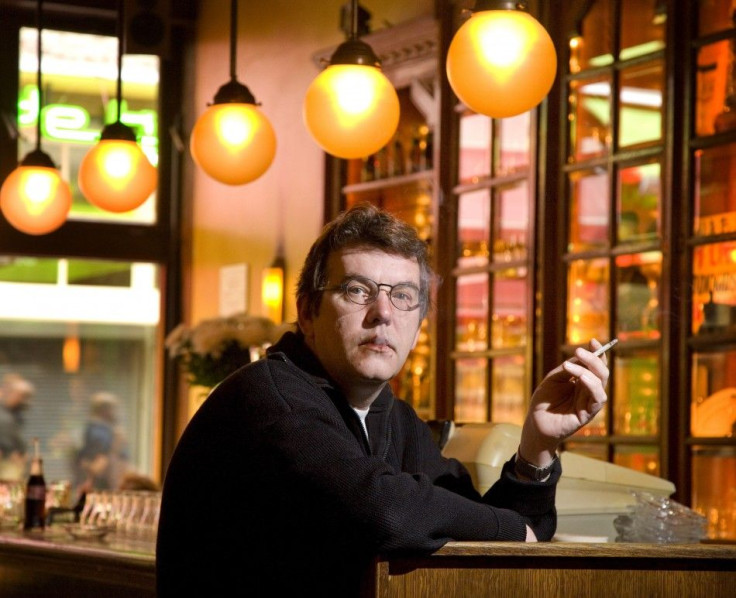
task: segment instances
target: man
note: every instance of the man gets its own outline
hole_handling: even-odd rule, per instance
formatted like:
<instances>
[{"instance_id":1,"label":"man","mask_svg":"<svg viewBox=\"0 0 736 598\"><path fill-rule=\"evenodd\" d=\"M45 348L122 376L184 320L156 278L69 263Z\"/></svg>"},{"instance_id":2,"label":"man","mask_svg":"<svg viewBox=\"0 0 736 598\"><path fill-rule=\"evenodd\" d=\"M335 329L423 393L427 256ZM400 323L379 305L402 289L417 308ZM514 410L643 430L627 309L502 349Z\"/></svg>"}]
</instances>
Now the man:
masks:
<instances>
[{"instance_id":1,"label":"man","mask_svg":"<svg viewBox=\"0 0 736 598\"><path fill-rule=\"evenodd\" d=\"M451 540L549 540L556 529L555 488L561 472L556 453L559 443L586 423L603 407L608 373L604 357L598 358L583 349L551 373L534 393L517 455L510 455L499 481L481 498L460 462L443 458L428 428L407 404L393 397L388 381L397 374L418 337L421 322L428 309L432 276L425 245L410 227L377 208L362 205L347 212L328 225L307 256L297 287L298 332L285 334L264 359L239 369L213 391L189 424L176 449L165 479L157 551L159 595L291 595L356 596L369 561L379 553L430 552Z\"/></svg>"},{"instance_id":2,"label":"man","mask_svg":"<svg viewBox=\"0 0 736 598\"><path fill-rule=\"evenodd\" d=\"M34 386L19 374L13 373L3 375L2 384L0 388L0 480L13 481L22 481L25 477L26 451L27 447L23 434L23 416L29 405L35 390Z\"/></svg>"}]
</instances>

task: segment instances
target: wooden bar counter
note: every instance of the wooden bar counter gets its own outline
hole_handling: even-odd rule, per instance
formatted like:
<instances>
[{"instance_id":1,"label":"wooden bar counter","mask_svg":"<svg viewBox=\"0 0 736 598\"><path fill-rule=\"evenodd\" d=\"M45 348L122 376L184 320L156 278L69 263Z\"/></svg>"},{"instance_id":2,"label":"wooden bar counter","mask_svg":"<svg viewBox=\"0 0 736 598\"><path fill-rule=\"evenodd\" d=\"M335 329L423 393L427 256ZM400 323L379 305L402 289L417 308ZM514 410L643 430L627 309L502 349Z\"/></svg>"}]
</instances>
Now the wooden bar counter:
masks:
<instances>
[{"instance_id":1,"label":"wooden bar counter","mask_svg":"<svg viewBox=\"0 0 736 598\"><path fill-rule=\"evenodd\" d=\"M75 540L61 527L54 526L41 532L0 531L0 597L5 598L42 598L46 597L81 598L155 598L155 548L153 542L126 540L112 535L100 540Z\"/></svg>"},{"instance_id":2,"label":"wooden bar counter","mask_svg":"<svg viewBox=\"0 0 736 598\"><path fill-rule=\"evenodd\" d=\"M642 597L715 598L736 596L736 544L704 544L566 543L558 542L534 544L495 542L450 542L435 553L426 556L377 559L365 586L365 597L390 598L418 598L431 597L454 598L496 597L551 598L637 598Z\"/></svg>"}]
</instances>

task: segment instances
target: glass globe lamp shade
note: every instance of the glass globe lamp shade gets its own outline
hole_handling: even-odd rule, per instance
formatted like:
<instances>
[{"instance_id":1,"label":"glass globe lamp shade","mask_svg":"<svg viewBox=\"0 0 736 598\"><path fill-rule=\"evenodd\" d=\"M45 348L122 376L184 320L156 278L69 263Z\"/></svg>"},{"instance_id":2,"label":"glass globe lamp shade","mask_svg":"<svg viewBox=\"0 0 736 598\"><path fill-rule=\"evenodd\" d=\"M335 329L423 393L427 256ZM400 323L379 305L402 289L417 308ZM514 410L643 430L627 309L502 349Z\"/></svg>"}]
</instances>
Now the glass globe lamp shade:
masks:
<instances>
[{"instance_id":1,"label":"glass globe lamp shade","mask_svg":"<svg viewBox=\"0 0 736 598\"><path fill-rule=\"evenodd\" d=\"M190 142L190 150L195 163L214 179L227 185L241 185L255 180L265 173L274 159L276 148L276 138L272 125L254 103L214 103L199 117L192 131Z\"/></svg>"},{"instance_id":2,"label":"glass globe lamp shade","mask_svg":"<svg viewBox=\"0 0 736 598\"><path fill-rule=\"evenodd\" d=\"M400 109L396 90L380 69L374 66L354 64L332 64L323 70L313 81L307 91L303 107L303 114L306 127L317 143L328 153L337 157L347 159L364 157L374 153L384 146L393 136L398 126Z\"/></svg>"},{"instance_id":3,"label":"glass globe lamp shade","mask_svg":"<svg viewBox=\"0 0 736 598\"><path fill-rule=\"evenodd\" d=\"M157 170L150 162L138 144L134 141L122 139L102 139L83 157L78 174L78 182L81 191L88 201L100 209L117 213L128 212L142 205L157 188Z\"/></svg>"},{"instance_id":4,"label":"glass globe lamp shade","mask_svg":"<svg viewBox=\"0 0 736 598\"><path fill-rule=\"evenodd\" d=\"M556 53L550 36L541 24L528 13L518 10L484 10L473 14L457 31L449 46L446 66L449 83L457 96L466 106L478 113L497 118L511 117L527 111L539 104L549 92L555 78L557 65Z\"/></svg>"},{"instance_id":5,"label":"glass globe lamp shade","mask_svg":"<svg viewBox=\"0 0 736 598\"><path fill-rule=\"evenodd\" d=\"M52 166L20 165L7 178L0 189L0 208L4 216L15 229L30 235L43 235L58 229L66 220L72 204L71 192L67 183L62 178L58 170Z\"/></svg>"}]
</instances>

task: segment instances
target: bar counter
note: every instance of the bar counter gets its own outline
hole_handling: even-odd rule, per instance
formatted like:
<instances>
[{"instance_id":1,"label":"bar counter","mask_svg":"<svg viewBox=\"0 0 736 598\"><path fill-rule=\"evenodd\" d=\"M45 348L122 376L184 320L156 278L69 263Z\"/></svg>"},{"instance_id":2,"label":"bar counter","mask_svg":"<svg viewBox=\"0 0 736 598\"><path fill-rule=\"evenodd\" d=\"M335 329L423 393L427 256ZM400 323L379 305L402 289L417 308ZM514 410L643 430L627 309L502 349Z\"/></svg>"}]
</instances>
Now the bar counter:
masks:
<instances>
[{"instance_id":1,"label":"bar counter","mask_svg":"<svg viewBox=\"0 0 736 598\"><path fill-rule=\"evenodd\" d=\"M366 584L364 597L387 598L441 596L445 598L478 598L492 596L515 596L549 598L634 598L645 597L668 598L716 598L736 596L736 544L714 544L562 543L451 542L431 555L398 557L377 560Z\"/></svg>"},{"instance_id":2,"label":"bar counter","mask_svg":"<svg viewBox=\"0 0 736 598\"><path fill-rule=\"evenodd\" d=\"M733 597L736 586L736 544L699 544L567 543L559 542L532 544L497 542L451 542L431 555L378 558L367 573L362 597L388 598L441 596L445 598L476 598L491 596L516 596L552 598L608 597L707 598ZM42 532L0 531L0 595L4 598L52 597L99 598L155 597L155 543L129 540L112 535L102 540L74 540L63 528L54 526Z\"/></svg>"},{"instance_id":3,"label":"bar counter","mask_svg":"<svg viewBox=\"0 0 736 598\"><path fill-rule=\"evenodd\" d=\"M32 598L55 597L94 598L138 598L155 597L155 546L153 542L129 540L111 535L99 540L79 540L72 538L62 526L53 526L41 532L27 532L11 530L0 530L0 597L5 598Z\"/></svg>"}]
</instances>

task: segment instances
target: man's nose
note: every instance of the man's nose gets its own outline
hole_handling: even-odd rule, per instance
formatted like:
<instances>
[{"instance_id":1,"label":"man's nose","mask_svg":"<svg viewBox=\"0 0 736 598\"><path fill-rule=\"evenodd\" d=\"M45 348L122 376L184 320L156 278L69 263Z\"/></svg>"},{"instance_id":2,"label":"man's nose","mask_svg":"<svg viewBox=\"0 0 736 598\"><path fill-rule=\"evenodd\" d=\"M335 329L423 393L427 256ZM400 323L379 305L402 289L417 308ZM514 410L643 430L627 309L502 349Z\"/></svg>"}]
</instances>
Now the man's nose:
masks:
<instances>
[{"instance_id":1,"label":"man's nose","mask_svg":"<svg viewBox=\"0 0 736 598\"><path fill-rule=\"evenodd\" d=\"M388 289L379 288L379 292L377 293L376 298L369 306L369 311L372 317L385 321L389 320L391 317L394 309L390 297L390 290ZM385 293L380 292L385 290Z\"/></svg>"}]
</instances>

